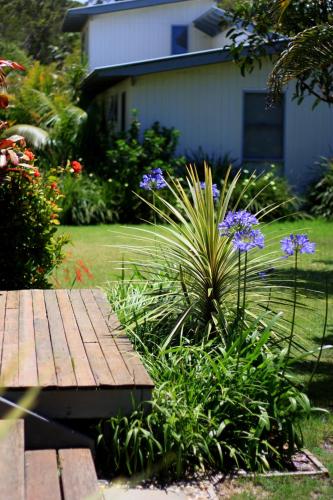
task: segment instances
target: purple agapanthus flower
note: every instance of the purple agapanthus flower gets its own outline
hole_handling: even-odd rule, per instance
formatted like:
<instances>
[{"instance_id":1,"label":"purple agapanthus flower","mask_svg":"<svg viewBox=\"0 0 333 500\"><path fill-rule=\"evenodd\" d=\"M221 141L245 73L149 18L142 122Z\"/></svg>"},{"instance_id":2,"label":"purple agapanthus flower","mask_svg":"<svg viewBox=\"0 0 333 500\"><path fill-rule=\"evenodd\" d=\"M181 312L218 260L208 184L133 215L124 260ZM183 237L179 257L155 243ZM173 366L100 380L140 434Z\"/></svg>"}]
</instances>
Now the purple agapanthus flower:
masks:
<instances>
[{"instance_id":1,"label":"purple agapanthus flower","mask_svg":"<svg viewBox=\"0 0 333 500\"><path fill-rule=\"evenodd\" d=\"M291 234L290 236L285 238L280 241L282 250L287 257L294 255L295 252L310 254L313 254L315 251L316 244L309 241L307 234Z\"/></svg>"},{"instance_id":2,"label":"purple agapanthus flower","mask_svg":"<svg viewBox=\"0 0 333 500\"><path fill-rule=\"evenodd\" d=\"M242 252L247 252L252 249L256 247L263 249L264 247L264 236L260 230L255 230L251 229L249 230L237 231L234 235L232 240L233 248Z\"/></svg>"},{"instance_id":3,"label":"purple agapanthus flower","mask_svg":"<svg viewBox=\"0 0 333 500\"><path fill-rule=\"evenodd\" d=\"M259 222L255 216L249 212L244 210L242 210L235 212L229 211L224 219L219 225L220 236L232 236L238 232L247 231L251 230L253 225L257 225Z\"/></svg>"},{"instance_id":4,"label":"purple agapanthus flower","mask_svg":"<svg viewBox=\"0 0 333 500\"><path fill-rule=\"evenodd\" d=\"M220 195L220 191L217 187L217 184L212 184L212 189L213 199L216 200L218 199ZM203 191L206 187L206 183L204 182L200 182L200 186Z\"/></svg>"},{"instance_id":5,"label":"purple agapanthus flower","mask_svg":"<svg viewBox=\"0 0 333 500\"><path fill-rule=\"evenodd\" d=\"M159 167L155 169L151 170L151 172L147 174L144 174L140 183L140 188L147 190L160 190L166 187L167 185L162 171Z\"/></svg>"}]
</instances>

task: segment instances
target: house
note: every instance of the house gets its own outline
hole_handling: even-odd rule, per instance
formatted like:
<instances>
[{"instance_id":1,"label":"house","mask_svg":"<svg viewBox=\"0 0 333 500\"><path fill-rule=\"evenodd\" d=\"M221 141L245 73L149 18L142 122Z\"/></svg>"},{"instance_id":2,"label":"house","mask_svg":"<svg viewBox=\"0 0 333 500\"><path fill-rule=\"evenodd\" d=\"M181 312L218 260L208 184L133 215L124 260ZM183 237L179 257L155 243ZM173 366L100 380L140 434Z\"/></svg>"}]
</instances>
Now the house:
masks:
<instances>
[{"instance_id":1,"label":"house","mask_svg":"<svg viewBox=\"0 0 333 500\"><path fill-rule=\"evenodd\" d=\"M84 83L84 91L90 99L98 99L102 102L109 121L119 130L127 129L134 109L138 110L142 129L148 128L156 120L165 126L177 128L180 132L179 153L195 152L200 147L209 155L221 156L228 153L240 163L257 167L269 163L279 164L292 186L298 190L303 190L315 172L314 163L320 156L332 154L333 138L332 134L333 112L325 103L313 109L311 97L299 105L292 99L293 89L291 84L286 90L280 104L268 110L265 105L267 93L266 82L272 64L269 59L263 61L262 67L243 77L238 66L233 61L228 46L229 41L227 35L230 28L230 17L211 0L110 0L105 2L68 10L64 22L63 31L81 32L85 51L89 62L89 74Z\"/></svg>"}]
</instances>

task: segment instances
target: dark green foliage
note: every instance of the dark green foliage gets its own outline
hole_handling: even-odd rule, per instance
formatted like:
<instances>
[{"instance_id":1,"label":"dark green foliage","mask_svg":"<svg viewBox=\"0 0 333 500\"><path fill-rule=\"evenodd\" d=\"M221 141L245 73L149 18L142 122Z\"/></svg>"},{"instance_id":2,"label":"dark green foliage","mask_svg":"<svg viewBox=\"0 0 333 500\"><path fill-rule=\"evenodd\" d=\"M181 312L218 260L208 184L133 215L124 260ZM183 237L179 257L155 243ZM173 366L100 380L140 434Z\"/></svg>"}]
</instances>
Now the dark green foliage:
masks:
<instances>
[{"instance_id":1,"label":"dark green foliage","mask_svg":"<svg viewBox=\"0 0 333 500\"><path fill-rule=\"evenodd\" d=\"M0 207L1 213L0 232L2 240L0 250L0 288L4 290L32 288L49 288L48 278L53 270L62 260L62 246L69 240L65 236L56 236L57 208L57 197L54 191L41 181L35 182L29 179L20 173L12 172L8 175L0 177Z\"/></svg>"},{"instance_id":2,"label":"dark green foliage","mask_svg":"<svg viewBox=\"0 0 333 500\"><path fill-rule=\"evenodd\" d=\"M105 181L93 175L83 174L79 176L65 176L60 183L60 187L61 191L64 196L60 203L62 210L60 215L60 219L63 224L86 225L104 223L108 223L117 221L117 215L110 196L110 185Z\"/></svg>"},{"instance_id":3,"label":"dark green foliage","mask_svg":"<svg viewBox=\"0 0 333 500\"><path fill-rule=\"evenodd\" d=\"M79 94L79 86L85 74L85 67L80 63L78 53L74 52L65 59L62 70L57 69L55 62L46 66L36 62L28 64L26 72L19 75L9 75L10 88L12 97L11 107L0 111L0 118L9 121L11 125L15 125L15 132L25 136L28 143L35 148L40 147L36 143L40 128L47 138L47 145L39 150L40 164L47 169L52 165L65 165L68 159L73 159L78 156L81 146L82 129L87 117L86 112L77 106ZM19 124L32 125L22 130Z\"/></svg>"},{"instance_id":4,"label":"dark green foliage","mask_svg":"<svg viewBox=\"0 0 333 500\"><path fill-rule=\"evenodd\" d=\"M257 325L253 325L226 350L216 345L208 344L195 347L185 344L166 351L156 349L153 354L141 344L141 349L146 366L156 385L152 401L146 404L146 412L141 408L135 409L130 417L113 417L101 427L103 434L103 444L107 447L109 457L108 470L114 473L132 474L143 471L148 475L179 475L196 469L229 471L239 467L254 471L267 470L271 467L284 467L295 446L301 446L302 440L298 425L300 419L310 414L310 405L306 396L280 372L286 361L284 352L273 352L267 348L271 332L258 330Z\"/></svg>"},{"instance_id":5,"label":"dark green foliage","mask_svg":"<svg viewBox=\"0 0 333 500\"><path fill-rule=\"evenodd\" d=\"M278 174L275 166L271 165L265 172L253 176L250 183L250 173L247 169L243 169L240 181L237 185L233 195L233 202L236 202L245 186L248 185L247 191L240 199L239 207L244 209L249 206L251 211L256 212L262 211L264 208L275 205L278 207L264 215L263 221L276 220L282 218L294 218L299 216L300 200L291 190L286 179Z\"/></svg>"},{"instance_id":6,"label":"dark green foliage","mask_svg":"<svg viewBox=\"0 0 333 500\"><path fill-rule=\"evenodd\" d=\"M274 42L283 35L289 39L306 32L307 29L318 28L318 32L314 32L307 42L307 36L299 37L291 42L289 48L279 60L272 73L273 77L269 82L273 90L280 89L281 85L292 79L296 80L294 96L300 104L306 95L315 96L316 102L332 102L333 90L332 65L329 57L320 57L321 50L329 54L332 50L332 32L333 4L332 0L312 0L308 1L300 0L246 0L235 3L234 14L234 21L243 20L243 27L246 28L250 22L254 28L244 42L237 41L239 27L230 29L230 34L232 39L231 50L235 59L240 65L242 74L252 71L256 64L261 65L262 57L267 54L267 45L273 46ZM286 42L282 48L288 47ZM313 62L308 64L311 57ZM311 55L306 49L310 49ZM316 51L312 50L315 45Z\"/></svg>"},{"instance_id":7,"label":"dark green foliage","mask_svg":"<svg viewBox=\"0 0 333 500\"><path fill-rule=\"evenodd\" d=\"M64 16L68 8L83 5L75 1L67 0L12 0L9 2L6 0L0 0L0 28L2 40L6 41L13 42L20 48L25 50L29 55L45 64L55 61L62 61L72 50L73 45L80 37L76 34L68 34L62 33L61 28Z\"/></svg>"},{"instance_id":8,"label":"dark green foliage","mask_svg":"<svg viewBox=\"0 0 333 500\"><path fill-rule=\"evenodd\" d=\"M111 146L108 150L105 164L100 167L94 165L94 169L110 182L111 197L118 215L119 221L123 223L138 222L152 218L150 208L138 198L134 192L140 192L139 184L144 174L155 168L160 168L167 174L173 175L181 172L185 162L184 158L175 157L179 134L177 130L161 126L158 122L154 123L151 128L144 131L142 139L140 139L140 123L134 119L129 130L123 133L115 134L112 139Z\"/></svg>"},{"instance_id":9,"label":"dark green foliage","mask_svg":"<svg viewBox=\"0 0 333 500\"><path fill-rule=\"evenodd\" d=\"M274 211L265 214L264 221L275 220L284 217L291 218L295 217L300 208L300 200L292 191L286 179L279 172L279 167L272 165L265 165L256 173L252 168L247 169L245 164L237 169L235 160L228 153L219 157L205 153L203 149L199 148L198 150L191 153L186 159L189 164L195 165L202 181L204 177L204 165L207 164L211 167L214 183L220 188L230 166L232 166L231 179L235 176L239 169L242 171L241 177L231 197L231 203L235 204L240 196L245 186L248 185L247 192L242 195L238 206L243 209L247 207L250 201L251 211L258 212L267 207L274 204L279 206Z\"/></svg>"},{"instance_id":10,"label":"dark green foliage","mask_svg":"<svg viewBox=\"0 0 333 500\"><path fill-rule=\"evenodd\" d=\"M328 158L322 158L319 164L323 173L322 177L310 187L308 197L308 204L310 213L317 217L322 217L328 220L333 220L333 160Z\"/></svg>"},{"instance_id":11,"label":"dark green foliage","mask_svg":"<svg viewBox=\"0 0 333 500\"><path fill-rule=\"evenodd\" d=\"M10 60L18 62L26 68L31 64L31 59L23 49L19 48L16 44L9 40L0 39L0 53L3 57L4 55ZM16 78L18 78L17 76L16 74Z\"/></svg>"},{"instance_id":12,"label":"dark green foliage","mask_svg":"<svg viewBox=\"0 0 333 500\"><path fill-rule=\"evenodd\" d=\"M235 166L236 160L231 158L229 154L219 157L206 154L202 149L192 153L187 159L188 163L195 165L200 177L203 181L204 164L208 164L211 168L214 182L220 189L229 167L232 166L231 179L234 177L239 169L242 171L241 176L231 197L231 203L235 204L240 196L239 205L240 208L244 209L250 204L251 211L258 212L271 205L278 205L278 207L270 212L265 214L264 221L272 220L276 220L280 218L292 218L296 217L301 205L300 200L292 191L285 177L279 174L279 168L274 165L267 165L261 168L261 170L256 173L252 168L247 170L246 165L238 168ZM243 188L248 185L246 193L242 194Z\"/></svg>"},{"instance_id":13,"label":"dark green foliage","mask_svg":"<svg viewBox=\"0 0 333 500\"><path fill-rule=\"evenodd\" d=\"M199 147L198 149L186 155L186 160L187 164L195 165L200 177L204 178L204 166L209 165L212 171L214 182L220 183L222 179L224 179L229 168L231 166L235 165L236 159L231 157L229 153L219 156L213 154L209 154L204 151L202 147Z\"/></svg>"}]
</instances>

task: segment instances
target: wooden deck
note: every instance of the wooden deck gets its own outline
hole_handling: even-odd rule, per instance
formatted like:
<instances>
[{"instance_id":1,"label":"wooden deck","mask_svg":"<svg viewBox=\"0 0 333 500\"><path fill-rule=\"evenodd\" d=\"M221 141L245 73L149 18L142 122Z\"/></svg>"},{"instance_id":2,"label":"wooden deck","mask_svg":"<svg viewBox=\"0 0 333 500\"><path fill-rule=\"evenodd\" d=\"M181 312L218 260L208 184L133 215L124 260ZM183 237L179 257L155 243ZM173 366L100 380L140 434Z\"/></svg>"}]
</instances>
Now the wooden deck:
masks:
<instances>
[{"instance_id":1,"label":"wooden deck","mask_svg":"<svg viewBox=\"0 0 333 500\"><path fill-rule=\"evenodd\" d=\"M46 416L56 418L99 418L130 411L133 398L137 401L150 399L153 384L129 340L121 329L117 319L110 309L107 299L99 289L79 290L29 290L0 292L0 385L6 389L5 397L13 401L18 401L26 389L39 386L40 392L34 409Z\"/></svg>"}]
</instances>

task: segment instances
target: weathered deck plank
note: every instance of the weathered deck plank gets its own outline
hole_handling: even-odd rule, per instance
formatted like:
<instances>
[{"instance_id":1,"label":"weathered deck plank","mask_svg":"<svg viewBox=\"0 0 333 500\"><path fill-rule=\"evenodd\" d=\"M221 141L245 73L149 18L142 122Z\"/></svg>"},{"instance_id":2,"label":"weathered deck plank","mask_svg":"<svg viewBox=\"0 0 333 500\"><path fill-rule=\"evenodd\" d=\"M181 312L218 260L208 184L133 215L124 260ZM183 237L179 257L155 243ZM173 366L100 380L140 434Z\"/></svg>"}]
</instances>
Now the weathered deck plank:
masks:
<instances>
[{"instance_id":1,"label":"weathered deck plank","mask_svg":"<svg viewBox=\"0 0 333 500\"><path fill-rule=\"evenodd\" d=\"M56 293L62 318L63 324L68 345L78 385L78 386L87 387L96 385L96 381L92 372L86 352L78 326L76 322L71 303L68 294L66 290L57 290Z\"/></svg>"},{"instance_id":2,"label":"weathered deck plank","mask_svg":"<svg viewBox=\"0 0 333 500\"><path fill-rule=\"evenodd\" d=\"M122 356L112 336L107 323L97 303L91 290L81 290L81 295L86 306L89 317L94 328L103 352L106 359L113 378L118 386L119 385L128 386L133 385L134 381Z\"/></svg>"},{"instance_id":3,"label":"weathered deck plank","mask_svg":"<svg viewBox=\"0 0 333 500\"><path fill-rule=\"evenodd\" d=\"M111 373L107 362L101 348L100 343L86 343L85 346L86 351L89 358L91 367L96 381L96 386L115 386L116 384L113 378Z\"/></svg>"},{"instance_id":4,"label":"weathered deck plank","mask_svg":"<svg viewBox=\"0 0 333 500\"><path fill-rule=\"evenodd\" d=\"M20 300L19 317L19 362L18 385L21 387L34 387L38 385L38 379L36 353L35 340L35 335L33 313L32 295L30 290L21 290L19 293Z\"/></svg>"},{"instance_id":5,"label":"weathered deck plank","mask_svg":"<svg viewBox=\"0 0 333 500\"><path fill-rule=\"evenodd\" d=\"M134 350L129 338L124 333L118 319L112 312L110 305L107 301L102 291L97 289L91 291L102 314L104 319L106 322L113 339L125 363L130 374L131 374L136 385L150 385L152 382L144 367L138 354Z\"/></svg>"},{"instance_id":6,"label":"weathered deck plank","mask_svg":"<svg viewBox=\"0 0 333 500\"><path fill-rule=\"evenodd\" d=\"M86 449L67 449L63 450L59 450L59 459L61 470L61 478L64 500L81 500L87 498L101 499L102 497L98 484L96 472L90 450Z\"/></svg>"},{"instance_id":7,"label":"weathered deck plank","mask_svg":"<svg viewBox=\"0 0 333 500\"><path fill-rule=\"evenodd\" d=\"M80 330L81 336L84 343L91 342L98 342L97 336L88 316L86 308L81 296L80 290L70 290L69 295L70 299L73 306L74 312L78 326Z\"/></svg>"},{"instance_id":8,"label":"weathered deck plank","mask_svg":"<svg viewBox=\"0 0 333 500\"><path fill-rule=\"evenodd\" d=\"M56 295L55 290L46 290L44 293L49 326L50 333L57 376L58 386L63 387L73 387L77 386L77 381L75 375L64 329Z\"/></svg>"},{"instance_id":9,"label":"weathered deck plank","mask_svg":"<svg viewBox=\"0 0 333 500\"><path fill-rule=\"evenodd\" d=\"M0 421L0 499L9 500L24 500L25 496L24 477L24 425L23 420L12 421L14 422L6 421ZM10 422L10 428L7 427Z\"/></svg>"},{"instance_id":10,"label":"weathered deck plank","mask_svg":"<svg viewBox=\"0 0 333 500\"><path fill-rule=\"evenodd\" d=\"M25 480L26 500L61 500L61 494L56 450L38 450L34 451L25 451Z\"/></svg>"},{"instance_id":11,"label":"weathered deck plank","mask_svg":"<svg viewBox=\"0 0 333 500\"><path fill-rule=\"evenodd\" d=\"M19 295L17 291L7 291L7 298L3 344L1 371L1 383L6 386L13 387L18 387L19 346L18 339L19 317Z\"/></svg>"},{"instance_id":12,"label":"weathered deck plank","mask_svg":"<svg viewBox=\"0 0 333 500\"><path fill-rule=\"evenodd\" d=\"M47 316L43 290L33 290L32 293L34 317L35 340L37 361L38 379L38 383L40 387L53 387L57 386L57 377L55 367L52 347Z\"/></svg>"}]
</instances>

